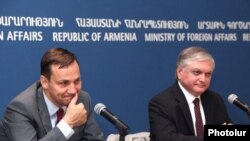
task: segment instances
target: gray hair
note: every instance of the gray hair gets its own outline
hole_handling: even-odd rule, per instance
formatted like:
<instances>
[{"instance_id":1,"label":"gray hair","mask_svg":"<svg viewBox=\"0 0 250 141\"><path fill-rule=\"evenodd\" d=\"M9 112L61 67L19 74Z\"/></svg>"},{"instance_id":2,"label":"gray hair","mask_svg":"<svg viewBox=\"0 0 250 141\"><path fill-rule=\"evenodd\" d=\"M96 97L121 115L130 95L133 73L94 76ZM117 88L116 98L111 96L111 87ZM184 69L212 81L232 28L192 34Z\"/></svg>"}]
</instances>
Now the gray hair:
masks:
<instances>
[{"instance_id":1,"label":"gray hair","mask_svg":"<svg viewBox=\"0 0 250 141\"><path fill-rule=\"evenodd\" d=\"M193 61L202 61L209 60L214 64L214 68L213 69L215 68L215 62L213 57L205 48L199 47L191 47L187 48L182 51L181 52L178 56L177 61L177 65L176 63L177 67L179 67L184 68L187 64L188 62Z\"/></svg>"}]
</instances>

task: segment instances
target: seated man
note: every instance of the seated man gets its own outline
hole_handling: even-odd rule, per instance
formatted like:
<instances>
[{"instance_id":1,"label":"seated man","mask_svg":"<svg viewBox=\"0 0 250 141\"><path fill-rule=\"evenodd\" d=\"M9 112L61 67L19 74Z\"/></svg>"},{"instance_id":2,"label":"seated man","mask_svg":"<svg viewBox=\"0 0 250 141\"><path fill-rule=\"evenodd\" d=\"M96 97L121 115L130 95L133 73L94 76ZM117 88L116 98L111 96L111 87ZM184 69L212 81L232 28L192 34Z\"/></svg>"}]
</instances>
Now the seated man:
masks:
<instances>
[{"instance_id":1,"label":"seated man","mask_svg":"<svg viewBox=\"0 0 250 141\"><path fill-rule=\"evenodd\" d=\"M217 93L209 89L210 83L215 66L215 62L211 54L207 52L204 48L198 47L191 47L183 50L178 57L176 67L176 80L174 84L168 88L152 98L149 102L149 107L150 133L151 141L203 141L203 125L208 124L219 124L231 123L231 120L229 116L224 102L221 96Z\"/></svg>"},{"instance_id":2,"label":"seated man","mask_svg":"<svg viewBox=\"0 0 250 141\"><path fill-rule=\"evenodd\" d=\"M82 90L82 83L79 63L78 60L74 54L67 50L62 48L51 48L43 56L40 63L40 79L18 95L10 102L6 109L3 121L4 129L7 134L8 140L13 141L66 141L104 141L103 133L100 129L95 119L93 109L91 105L91 99L89 94Z\"/></svg>"}]
</instances>

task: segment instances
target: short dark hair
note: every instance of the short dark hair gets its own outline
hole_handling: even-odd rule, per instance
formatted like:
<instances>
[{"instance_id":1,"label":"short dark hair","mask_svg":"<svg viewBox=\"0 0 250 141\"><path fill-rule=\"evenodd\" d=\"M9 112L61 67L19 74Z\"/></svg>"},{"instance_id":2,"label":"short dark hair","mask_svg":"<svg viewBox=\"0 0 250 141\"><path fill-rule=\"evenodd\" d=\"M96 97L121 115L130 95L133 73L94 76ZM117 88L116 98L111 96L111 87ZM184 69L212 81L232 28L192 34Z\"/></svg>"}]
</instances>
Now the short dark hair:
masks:
<instances>
[{"instance_id":1,"label":"short dark hair","mask_svg":"<svg viewBox=\"0 0 250 141\"><path fill-rule=\"evenodd\" d=\"M43 75L48 79L50 79L51 73L51 66L54 65L60 65L59 68L61 68L65 67L69 65L75 61L79 64L78 60L75 55L75 54L71 52L66 49L62 48L58 47L60 48L52 48L46 51L41 60L40 65L41 71L41 75Z\"/></svg>"}]
</instances>

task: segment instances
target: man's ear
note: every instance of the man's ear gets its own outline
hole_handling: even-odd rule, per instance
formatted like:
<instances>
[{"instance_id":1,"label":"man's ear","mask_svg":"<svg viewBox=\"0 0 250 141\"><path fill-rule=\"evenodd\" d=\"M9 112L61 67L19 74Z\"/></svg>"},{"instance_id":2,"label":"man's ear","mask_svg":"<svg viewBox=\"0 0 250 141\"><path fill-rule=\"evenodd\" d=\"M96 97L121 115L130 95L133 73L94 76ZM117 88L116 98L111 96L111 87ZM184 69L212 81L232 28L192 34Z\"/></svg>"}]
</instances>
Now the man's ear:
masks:
<instances>
[{"instance_id":1,"label":"man's ear","mask_svg":"<svg viewBox=\"0 0 250 141\"><path fill-rule=\"evenodd\" d=\"M176 75L177 79L180 79L182 71L183 71L183 69L179 67L177 67L176 71Z\"/></svg>"},{"instance_id":2,"label":"man's ear","mask_svg":"<svg viewBox=\"0 0 250 141\"><path fill-rule=\"evenodd\" d=\"M43 75L40 76L40 81L43 88L46 89L48 88L48 79Z\"/></svg>"}]
</instances>

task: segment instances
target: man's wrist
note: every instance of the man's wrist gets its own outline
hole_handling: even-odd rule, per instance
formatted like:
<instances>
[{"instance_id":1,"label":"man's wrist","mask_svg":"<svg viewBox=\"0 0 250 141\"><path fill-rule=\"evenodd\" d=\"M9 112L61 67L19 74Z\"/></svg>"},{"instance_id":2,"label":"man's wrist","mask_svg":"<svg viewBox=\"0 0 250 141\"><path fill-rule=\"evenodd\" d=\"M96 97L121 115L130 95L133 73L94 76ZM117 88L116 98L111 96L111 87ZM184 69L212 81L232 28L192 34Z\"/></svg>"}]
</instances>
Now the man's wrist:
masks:
<instances>
[{"instance_id":1,"label":"man's wrist","mask_svg":"<svg viewBox=\"0 0 250 141\"><path fill-rule=\"evenodd\" d=\"M66 138L69 139L74 133L74 131L69 124L68 124L63 120L62 120L56 125Z\"/></svg>"}]
</instances>

